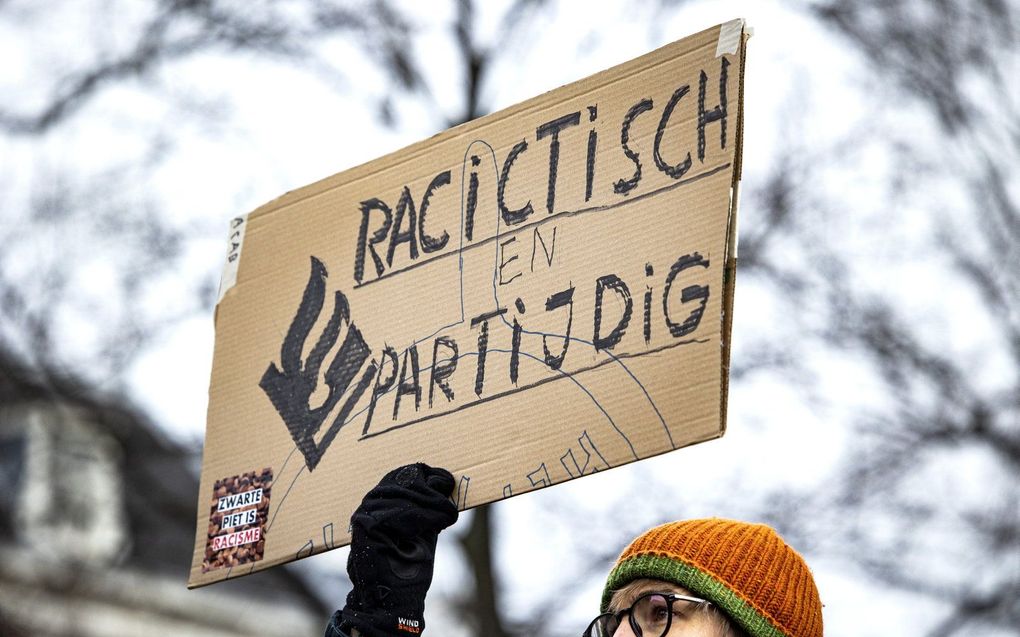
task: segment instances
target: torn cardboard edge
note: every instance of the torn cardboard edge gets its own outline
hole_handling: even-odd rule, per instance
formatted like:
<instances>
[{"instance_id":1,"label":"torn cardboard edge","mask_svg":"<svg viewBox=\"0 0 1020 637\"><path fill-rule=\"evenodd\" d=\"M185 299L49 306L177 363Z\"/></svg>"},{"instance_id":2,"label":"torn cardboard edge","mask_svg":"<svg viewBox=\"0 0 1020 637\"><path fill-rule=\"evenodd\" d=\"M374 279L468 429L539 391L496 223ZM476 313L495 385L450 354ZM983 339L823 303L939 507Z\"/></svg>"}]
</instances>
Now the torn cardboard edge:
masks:
<instances>
[{"instance_id":1,"label":"torn cardboard edge","mask_svg":"<svg viewBox=\"0 0 1020 637\"><path fill-rule=\"evenodd\" d=\"M742 30L739 38L741 57L738 99L737 131L735 135L734 168L731 185L731 197L727 233L727 253L725 257L726 265L724 276L725 290L723 309L723 327L720 410L722 432L724 436L728 422L728 399L735 289L739 250L738 217L740 186L742 175L742 160L744 116L744 77L746 70L746 45L751 33L744 20L738 19L725 24L720 28L720 45L723 40L723 32L726 26L739 22Z\"/></svg>"}]
</instances>

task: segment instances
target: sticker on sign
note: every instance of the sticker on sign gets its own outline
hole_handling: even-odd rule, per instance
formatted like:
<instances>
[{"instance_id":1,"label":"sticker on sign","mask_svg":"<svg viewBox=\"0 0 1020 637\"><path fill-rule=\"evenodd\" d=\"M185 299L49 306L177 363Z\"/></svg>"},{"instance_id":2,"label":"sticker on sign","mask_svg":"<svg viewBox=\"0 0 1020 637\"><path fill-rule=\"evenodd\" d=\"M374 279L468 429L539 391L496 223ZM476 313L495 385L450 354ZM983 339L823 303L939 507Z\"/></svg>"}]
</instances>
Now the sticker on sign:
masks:
<instances>
[{"instance_id":1,"label":"sticker on sign","mask_svg":"<svg viewBox=\"0 0 1020 637\"><path fill-rule=\"evenodd\" d=\"M717 26L628 62L285 195L244 217L243 247L216 311L216 336L201 491L207 494L221 475L239 475L253 466L277 467L273 480L287 485L273 500L272 514L255 489L233 491L200 508L190 586L199 586L298 559L349 543L348 519L366 491L389 469L417 460L448 468L458 477L456 500L463 509L597 472L723 435L725 418L735 265L736 204L741 162L743 65L747 33L742 20ZM265 553L238 568L209 567L211 514L219 537L252 506L268 512L257 541Z\"/></svg>"},{"instance_id":2,"label":"sticker on sign","mask_svg":"<svg viewBox=\"0 0 1020 637\"><path fill-rule=\"evenodd\" d=\"M265 546L264 533L268 519L270 494L273 482L273 470L268 467L260 471L251 471L215 481L212 487L212 500L203 535L202 573L222 569L229 574L234 568L256 563L263 558Z\"/></svg>"}]
</instances>

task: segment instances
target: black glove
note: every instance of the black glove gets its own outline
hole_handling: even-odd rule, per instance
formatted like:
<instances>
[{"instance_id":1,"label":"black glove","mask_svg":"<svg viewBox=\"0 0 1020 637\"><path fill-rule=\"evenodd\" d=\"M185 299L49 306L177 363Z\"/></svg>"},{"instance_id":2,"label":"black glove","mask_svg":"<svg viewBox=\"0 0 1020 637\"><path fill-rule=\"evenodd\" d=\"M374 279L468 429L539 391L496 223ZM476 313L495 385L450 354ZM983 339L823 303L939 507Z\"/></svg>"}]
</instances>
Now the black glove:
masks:
<instances>
[{"instance_id":1,"label":"black glove","mask_svg":"<svg viewBox=\"0 0 1020 637\"><path fill-rule=\"evenodd\" d=\"M355 627L364 637L385 637L415 635L424 631L424 601L433 577L434 560L439 532L454 523L458 516L457 507L450 499L455 484L453 476L447 471L418 463L390 471L366 496L351 518L352 540L347 569L353 585L342 613L342 628L347 631Z\"/></svg>"}]
</instances>

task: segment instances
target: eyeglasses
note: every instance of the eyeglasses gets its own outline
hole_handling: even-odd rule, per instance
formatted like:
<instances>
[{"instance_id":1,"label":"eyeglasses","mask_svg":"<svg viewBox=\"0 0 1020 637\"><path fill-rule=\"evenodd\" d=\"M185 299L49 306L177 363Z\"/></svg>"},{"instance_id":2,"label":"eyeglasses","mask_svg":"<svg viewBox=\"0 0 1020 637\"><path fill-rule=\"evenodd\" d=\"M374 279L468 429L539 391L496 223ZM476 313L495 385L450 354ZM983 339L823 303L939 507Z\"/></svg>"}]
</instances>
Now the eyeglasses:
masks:
<instances>
[{"instance_id":1,"label":"eyeglasses","mask_svg":"<svg viewBox=\"0 0 1020 637\"><path fill-rule=\"evenodd\" d=\"M703 599L687 596L652 592L640 596L630 607L614 613L605 613L595 618L589 625L582 637L612 637L621 624L625 615L634 634L638 637L665 637L674 623L680 624L712 603Z\"/></svg>"}]
</instances>

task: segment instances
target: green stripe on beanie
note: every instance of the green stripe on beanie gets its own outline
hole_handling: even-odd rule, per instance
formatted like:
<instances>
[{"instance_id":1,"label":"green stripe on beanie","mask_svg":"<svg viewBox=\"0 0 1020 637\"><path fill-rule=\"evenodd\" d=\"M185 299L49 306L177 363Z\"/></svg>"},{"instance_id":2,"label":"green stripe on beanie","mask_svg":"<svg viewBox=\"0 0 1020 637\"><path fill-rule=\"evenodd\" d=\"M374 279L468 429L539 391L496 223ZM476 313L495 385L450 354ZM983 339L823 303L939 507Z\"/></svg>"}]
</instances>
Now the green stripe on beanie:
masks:
<instances>
[{"instance_id":1,"label":"green stripe on beanie","mask_svg":"<svg viewBox=\"0 0 1020 637\"><path fill-rule=\"evenodd\" d=\"M606 612L614 592L634 580L645 578L659 580L676 584L689 590L695 595L709 600L752 637L789 637L726 585L711 575L673 558L644 554L625 559L612 570L603 593L601 606L602 612Z\"/></svg>"}]
</instances>

